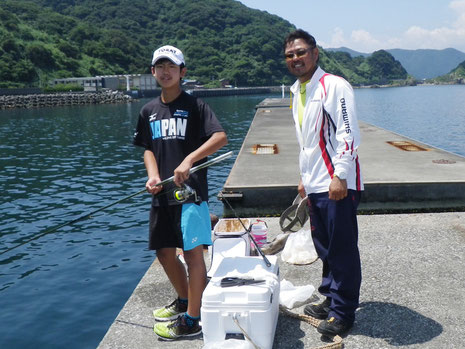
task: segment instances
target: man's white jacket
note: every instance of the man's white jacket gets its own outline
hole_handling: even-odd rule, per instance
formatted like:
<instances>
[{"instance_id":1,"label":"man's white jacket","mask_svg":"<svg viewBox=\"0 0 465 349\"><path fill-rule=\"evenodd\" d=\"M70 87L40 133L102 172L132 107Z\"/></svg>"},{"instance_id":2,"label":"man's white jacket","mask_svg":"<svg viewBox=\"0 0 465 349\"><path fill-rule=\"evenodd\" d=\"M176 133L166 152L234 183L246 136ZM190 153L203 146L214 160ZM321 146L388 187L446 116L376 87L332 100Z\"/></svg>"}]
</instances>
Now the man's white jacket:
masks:
<instances>
[{"instance_id":1,"label":"man's white jacket","mask_svg":"<svg viewBox=\"0 0 465 349\"><path fill-rule=\"evenodd\" d=\"M363 190L363 184L357 150L360 143L360 133L357 120L353 89L347 81L340 77L325 73L319 66L306 86L306 101L301 128L298 119L298 96L300 89L300 83L298 79L290 89L294 95L292 109L300 151L299 162L302 180L307 194L315 193L328 192L330 183L333 175L346 176L348 189Z\"/></svg>"}]
</instances>

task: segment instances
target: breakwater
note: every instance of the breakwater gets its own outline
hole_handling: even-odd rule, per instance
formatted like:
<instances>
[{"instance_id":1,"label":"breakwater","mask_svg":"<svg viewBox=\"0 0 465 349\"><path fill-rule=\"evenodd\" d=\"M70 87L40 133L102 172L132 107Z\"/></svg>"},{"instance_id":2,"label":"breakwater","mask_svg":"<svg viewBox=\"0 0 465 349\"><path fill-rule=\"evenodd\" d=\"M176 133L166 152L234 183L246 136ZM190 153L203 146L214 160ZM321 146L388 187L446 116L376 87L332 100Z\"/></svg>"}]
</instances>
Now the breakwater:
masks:
<instances>
[{"instance_id":1,"label":"breakwater","mask_svg":"<svg viewBox=\"0 0 465 349\"><path fill-rule=\"evenodd\" d=\"M265 94L281 92L283 88L280 86L272 86L268 87L253 87L231 88L225 88L203 89L199 89L185 90L190 94L197 97L204 97L225 96L244 95ZM289 88L290 87L286 87L288 92Z\"/></svg>"},{"instance_id":2,"label":"breakwater","mask_svg":"<svg viewBox=\"0 0 465 349\"><path fill-rule=\"evenodd\" d=\"M121 92L113 91L106 91L104 92L94 92L72 93L44 94L12 95L6 95L0 96L0 109L27 108L35 108L46 107L79 105L92 104L117 103L124 103L131 102L133 98Z\"/></svg>"}]
</instances>

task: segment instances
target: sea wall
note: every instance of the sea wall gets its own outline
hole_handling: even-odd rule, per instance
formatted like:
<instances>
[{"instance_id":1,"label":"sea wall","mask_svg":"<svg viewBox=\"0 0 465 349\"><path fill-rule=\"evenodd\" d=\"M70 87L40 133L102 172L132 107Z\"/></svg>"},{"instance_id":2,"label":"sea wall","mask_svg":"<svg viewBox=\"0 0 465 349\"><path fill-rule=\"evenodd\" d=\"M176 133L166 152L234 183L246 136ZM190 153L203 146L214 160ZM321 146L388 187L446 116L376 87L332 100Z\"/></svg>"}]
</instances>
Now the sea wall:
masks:
<instances>
[{"instance_id":1,"label":"sea wall","mask_svg":"<svg viewBox=\"0 0 465 349\"><path fill-rule=\"evenodd\" d=\"M270 86L268 87L255 87L233 88L227 88L205 89L197 89L187 90L188 93L194 96L199 97L229 96L240 95L268 94L271 93L282 92L282 86ZM289 90L288 86L286 90Z\"/></svg>"},{"instance_id":2,"label":"sea wall","mask_svg":"<svg viewBox=\"0 0 465 349\"><path fill-rule=\"evenodd\" d=\"M121 92L111 91L106 91L104 92L67 93L49 94L12 95L0 96L0 109L28 108L52 107L57 106L66 106L92 104L117 103L125 103L130 102L134 99Z\"/></svg>"},{"instance_id":3,"label":"sea wall","mask_svg":"<svg viewBox=\"0 0 465 349\"><path fill-rule=\"evenodd\" d=\"M0 95L22 95L37 94L41 94L43 89L39 88L0 88Z\"/></svg>"}]
</instances>

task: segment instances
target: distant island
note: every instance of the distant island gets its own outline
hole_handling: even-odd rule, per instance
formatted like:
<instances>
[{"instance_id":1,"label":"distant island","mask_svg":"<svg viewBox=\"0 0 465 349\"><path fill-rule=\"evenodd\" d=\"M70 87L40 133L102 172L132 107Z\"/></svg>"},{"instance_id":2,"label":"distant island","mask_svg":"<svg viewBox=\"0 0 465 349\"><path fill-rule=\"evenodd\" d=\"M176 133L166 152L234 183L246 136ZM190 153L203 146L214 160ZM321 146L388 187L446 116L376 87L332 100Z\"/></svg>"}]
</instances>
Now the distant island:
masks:
<instances>
[{"instance_id":1,"label":"distant island","mask_svg":"<svg viewBox=\"0 0 465 349\"><path fill-rule=\"evenodd\" d=\"M446 83L463 83L465 76L462 71L465 60L465 53L453 48L442 49L444 50L422 49L413 50L397 49L391 49L385 50L398 60L410 75L416 80L421 83L433 83L437 84ZM346 47L338 48L327 48L326 51L333 52L346 52L353 58L360 56L369 57L371 53L358 52Z\"/></svg>"}]
</instances>

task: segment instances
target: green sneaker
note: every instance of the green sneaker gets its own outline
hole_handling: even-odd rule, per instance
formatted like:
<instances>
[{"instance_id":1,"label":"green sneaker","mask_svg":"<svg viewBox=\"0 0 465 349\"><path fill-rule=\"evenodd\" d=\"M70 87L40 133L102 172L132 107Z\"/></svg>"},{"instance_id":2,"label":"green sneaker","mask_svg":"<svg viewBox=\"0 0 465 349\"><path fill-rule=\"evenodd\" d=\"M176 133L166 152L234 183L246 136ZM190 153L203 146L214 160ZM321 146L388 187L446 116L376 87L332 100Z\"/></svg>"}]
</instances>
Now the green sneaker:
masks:
<instances>
[{"instance_id":1,"label":"green sneaker","mask_svg":"<svg viewBox=\"0 0 465 349\"><path fill-rule=\"evenodd\" d=\"M176 319L179 315L185 313L187 310L187 304L184 304L180 302L178 297L177 299L167 306L154 310L153 313L155 320L160 321L165 321L172 320Z\"/></svg>"},{"instance_id":2,"label":"green sneaker","mask_svg":"<svg viewBox=\"0 0 465 349\"><path fill-rule=\"evenodd\" d=\"M180 315L176 320L166 323L167 322L157 323L154 326L154 332L161 340L170 341L181 339L184 337L190 337L195 336L201 334L202 330L198 320L194 321L193 326L188 326L186 322L186 318L184 315Z\"/></svg>"}]
</instances>

